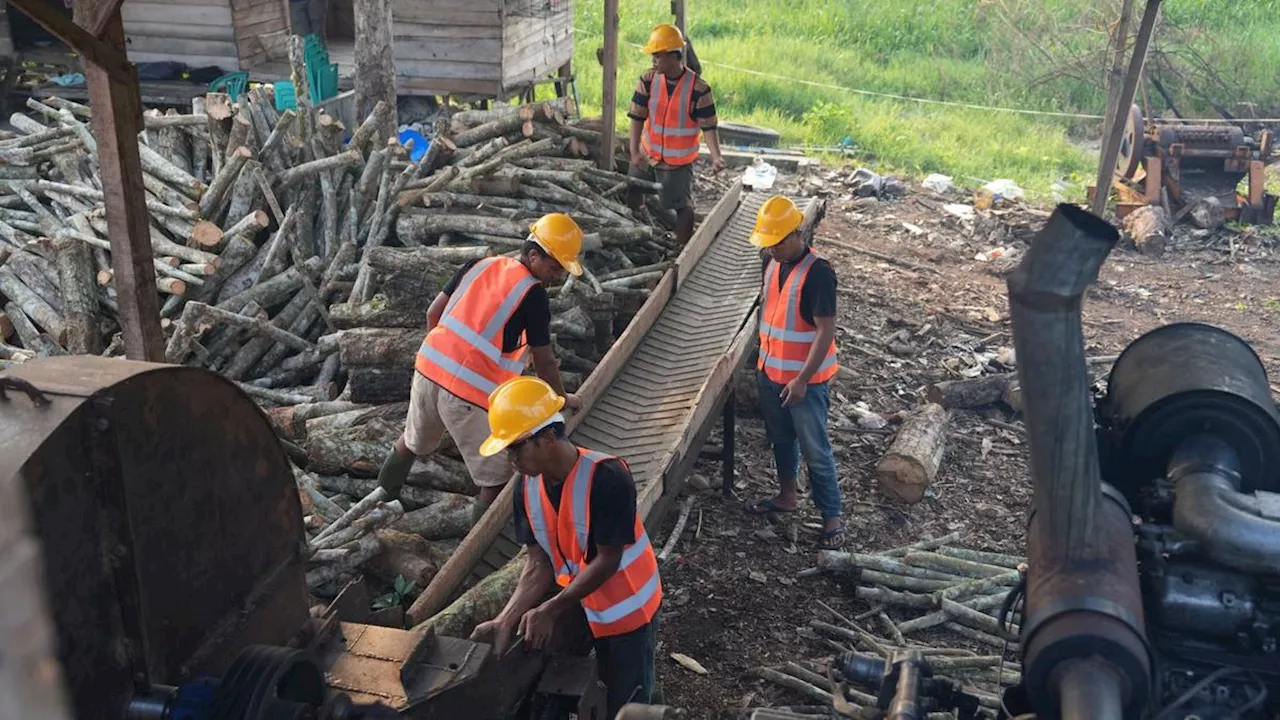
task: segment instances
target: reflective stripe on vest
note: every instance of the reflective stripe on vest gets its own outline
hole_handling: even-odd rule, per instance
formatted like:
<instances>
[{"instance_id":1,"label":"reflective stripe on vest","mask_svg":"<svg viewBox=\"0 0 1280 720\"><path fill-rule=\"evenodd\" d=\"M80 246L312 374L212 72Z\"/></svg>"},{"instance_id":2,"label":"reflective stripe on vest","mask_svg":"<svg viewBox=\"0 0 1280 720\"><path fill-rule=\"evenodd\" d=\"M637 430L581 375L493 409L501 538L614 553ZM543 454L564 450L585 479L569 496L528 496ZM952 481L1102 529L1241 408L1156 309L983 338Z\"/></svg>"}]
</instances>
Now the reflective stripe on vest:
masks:
<instances>
[{"instance_id":1,"label":"reflective stripe on vest","mask_svg":"<svg viewBox=\"0 0 1280 720\"><path fill-rule=\"evenodd\" d=\"M818 258L810 251L791 271L782 287L777 283L781 265L772 259L768 262L764 275L763 302L761 307L759 327L760 349L757 365L774 383L785 384L796 378L804 368L811 346L818 336L816 327L804 320L800 312L800 296L807 274ZM838 372L836 346L833 338L824 360L807 384L826 382Z\"/></svg>"},{"instance_id":2,"label":"reflective stripe on vest","mask_svg":"<svg viewBox=\"0 0 1280 720\"><path fill-rule=\"evenodd\" d=\"M579 449L579 458L566 480L561 492L560 512L553 506L546 494L540 477L523 477L523 496L527 516L536 541L550 559L559 585L566 588L586 565L586 554L589 543L590 511L590 491L595 470L601 462L617 459L594 451ZM636 541L624 548L618 570L602 586L581 601L594 637L604 637L631 632L652 620L661 602L662 592L656 557L649 538L638 516L634 520Z\"/></svg>"},{"instance_id":3,"label":"reflective stripe on vest","mask_svg":"<svg viewBox=\"0 0 1280 720\"><path fill-rule=\"evenodd\" d=\"M686 165L697 161L701 131L698 125L690 116L690 106L697 75L691 70L687 70L677 83L674 93L668 94L665 76L656 71L650 83L648 114L642 136L642 144L653 162L674 166Z\"/></svg>"},{"instance_id":4,"label":"reflective stripe on vest","mask_svg":"<svg viewBox=\"0 0 1280 720\"><path fill-rule=\"evenodd\" d=\"M488 408L488 396L501 383L522 373L525 367L523 346L508 354L502 350L505 326L527 293L538 282L525 266L513 258L496 257L482 259L465 273L446 305L439 322L425 337L415 361L415 369L447 391L482 408Z\"/></svg>"}]
</instances>

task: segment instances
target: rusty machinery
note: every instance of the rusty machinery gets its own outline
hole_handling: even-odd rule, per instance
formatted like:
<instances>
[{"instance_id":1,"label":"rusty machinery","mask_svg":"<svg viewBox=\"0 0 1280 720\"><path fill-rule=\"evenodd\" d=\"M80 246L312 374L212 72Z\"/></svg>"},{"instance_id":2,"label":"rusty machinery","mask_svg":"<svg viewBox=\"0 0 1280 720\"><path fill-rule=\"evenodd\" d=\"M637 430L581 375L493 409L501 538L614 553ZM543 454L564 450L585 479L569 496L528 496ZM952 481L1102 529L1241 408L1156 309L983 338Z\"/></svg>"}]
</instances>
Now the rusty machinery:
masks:
<instances>
[{"instance_id":1,"label":"rusty machinery","mask_svg":"<svg viewBox=\"0 0 1280 720\"><path fill-rule=\"evenodd\" d=\"M1272 156L1272 137L1266 129L1251 137L1235 126L1145 121L1140 109L1135 104L1131 109L1116 164L1117 214L1121 217L1144 205L1162 205L1177 218L1199 202L1213 197L1222 208L1226 220L1252 224L1273 224L1277 198L1265 190L1265 166ZM1246 193L1237 192L1242 180L1246 180Z\"/></svg>"},{"instance_id":2,"label":"rusty machinery","mask_svg":"<svg viewBox=\"0 0 1280 720\"><path fill-rule=\"evenodd\" d=\"M90 357L59 357L34 360L0 375L0 476L24 489L34 531L43 548L43 573L66 692L75 717L81 720L356 720L360 718L467 719L544 717L553 703L570 708L584 720L603 720L603 698L591 659L580 653L543 654L518 646L497 658L489 645L367 623L369 603L358 582L349 587L318 617L313 617L306 585L301 508L289 462L259 408L222 376L194 368Z\"/></svg>"}]
</instances>

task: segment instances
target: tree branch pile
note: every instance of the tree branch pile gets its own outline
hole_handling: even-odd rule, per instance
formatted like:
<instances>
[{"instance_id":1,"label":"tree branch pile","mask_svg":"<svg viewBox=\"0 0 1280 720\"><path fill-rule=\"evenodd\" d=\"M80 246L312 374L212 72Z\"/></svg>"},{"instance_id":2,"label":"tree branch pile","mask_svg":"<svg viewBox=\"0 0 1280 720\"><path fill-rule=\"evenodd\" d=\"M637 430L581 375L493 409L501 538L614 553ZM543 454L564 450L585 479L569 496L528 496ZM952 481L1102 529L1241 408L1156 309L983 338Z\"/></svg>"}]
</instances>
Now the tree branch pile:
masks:
<instances>
[{"instance_id":1,"label":"tree branch pile","mask_svg":"<svg viewBox=\"0 0 1280 720\"><path fill-rule=\"evenodd\" d=\"M897 650L918 650L932 664L936 676L954 680L978 698L984 712L998 710L1002 688L1020 683L1021 666L1016 660L1017 608L1009 615L1013 624L1002 629L997 618L1011 590L1017 585L1022 557L966 549L954 545L961 537L957 533L881 552L865 554L821 550L817 566L800 574L805 577L821 572L837 573L857 579L856 597L867 602L869 609L850 618L818 601L821 611L808 628L834 654L808 661L756 668L753 675L819 706L831 707L838 689L827 675L835 654L853 651L888 659ZM876 689L847 687L844 700L856 708L875 708ZM928 714L938 720L953 717L947 712Z\"/></svg>"},{"instance_id":2,"label":"tree branch pile","mask_svg":"<svg viewBox=\"0 0 1280 720\"><path fill-rule=\"evenodd\" d=\"M235 103L219 92L196 99L192 113L147 111L140 146L168 362L213 370L229 378L261 404L296 468L312 560L307 583L319 595L332 594L353 574L364 571L391 582L401 574L421 591L468 527L473 484L451 445L416 467L400 500L365 503L385 454L403 429L416 352L425 332L426 309L450 277L467 261L500 254L518 256L534 220L551 211L568 212L586 232L585 275L548 289L552 299L554 348L571 391L591 372L680 250L671 239L669 214L648 210L658 185L596 168L601 133L570 117L576 109L568 99L463 113L439 122L429 150L414 162L395 139L377 136L390 109L382 102L353 129L300 98L298 108L277 112L270 86L250 88ZM51 97L10 118L15 131L0 136L0 361L17 362L57 354L123 355L114 268L89 106Z\"/></svg>"}]
</instances>

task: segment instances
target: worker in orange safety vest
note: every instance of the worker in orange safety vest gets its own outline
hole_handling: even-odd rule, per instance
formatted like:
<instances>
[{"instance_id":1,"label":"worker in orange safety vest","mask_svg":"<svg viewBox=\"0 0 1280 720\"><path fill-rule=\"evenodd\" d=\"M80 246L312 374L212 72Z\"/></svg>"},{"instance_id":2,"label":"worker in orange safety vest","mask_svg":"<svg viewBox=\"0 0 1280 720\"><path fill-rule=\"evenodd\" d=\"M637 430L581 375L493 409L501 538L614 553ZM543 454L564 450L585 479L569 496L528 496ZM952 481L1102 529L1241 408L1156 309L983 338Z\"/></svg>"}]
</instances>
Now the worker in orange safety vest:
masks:
<instances>
[{"instance_id":1,"label":"worker in orange safety vest","mask_svg":"<svg viewBox=\"0 0 1280 720\"><path fill-rule=\"evenodd\" d=\"M490 398L488 415L491 434L481 447L481 454L505 453L523 476L514 498L516 536L527 548L526 562L512 597L497 618L476 626L472 640L493 642L496 653L502 654L517 635L536 650L545 646L557 621L570 609L580 606L586 617L596 651L600 679L607 685L607 718L613 718L627 702L648 703L653 689L657 618L663 594L656 556L637 511L635 483L624 460L576 446L565 438L564 399L542 380L526 376L513 379L500 386Z\"/></svg>"},{"instance_id":2,"label":"worker in orange safety vest","mask_svg":"<svg viewBox=\"0 0 1280 720\"><path fill-rule=\"evenodd\" d=\"M431 303L427 315L428 332L416 356L408 415L404 432L384 460L379 475L379 486L391 497L398 497L415 459L434 452L446 431L453 439L479 492L473 503L472 525L484 514L513 474L505 459L481 455L478 450L489 432L486 414L490 394L505 381L524 373L528 349L535 371L561 395L565 394L550 338L550 302L545 286L560 282L567 272L579 276L583 271L578 259L584 235L575 221L567 215L552 212L535 222L518 257L487 257L464 264ZM567 395L570 408L581 407L575 396Z\"/></svg>"},{"instance_id":3,"label":"worker in orange safety vest","mask_svg":"<svg viewBox=\"0 0 1280 720\"><path fill-rule=\"evenodd\" d=\"M643 73L635 89L628 114L631 119L630 142L631 175L659 183L662 207L676 213L676 241L682 245L692 237L695 218L692 198L694 185L693 163L698 159L700 140L705 135L712 162L713 173L724 169L717 133L718 122L711 88L686 62L687 43L681 31L673 24L662 24L655 28L643 50L652 56L652 68ZM630 196L633 207L639 209L640 194L633 192Z\"/></svg>"},{"instance_id":4,"label":"worker in orange safety vest","mask_svg":"<svg viewBox=\"0 0 1280 720\"><path fill-rule=\"evenodd\" d=\"M833 450L828 435L829 382L839 370L835 340L836 276L829 263L808 247L803 234L804 215L788 197L774 195L761 206L750 242L765 253L759 328L759 357L756 365L759 403L773 449L780 492L775 498L747 502L748 513L768 515L794 512L797 507L797 476L800 456L806 460L813 499L824 520L819 545L823 550L841 547L843 539L841 498Z\"/></svg>"}]
</instances>

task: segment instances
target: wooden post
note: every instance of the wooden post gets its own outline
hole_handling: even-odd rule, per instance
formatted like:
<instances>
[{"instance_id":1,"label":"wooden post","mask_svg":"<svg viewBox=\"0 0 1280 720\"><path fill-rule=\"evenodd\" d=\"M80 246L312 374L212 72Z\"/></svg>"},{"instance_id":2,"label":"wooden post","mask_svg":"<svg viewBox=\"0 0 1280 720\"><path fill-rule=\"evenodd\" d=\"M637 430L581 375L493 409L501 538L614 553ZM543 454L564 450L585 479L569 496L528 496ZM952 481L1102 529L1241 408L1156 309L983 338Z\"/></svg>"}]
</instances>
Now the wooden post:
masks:
<instances>
[{"instance_id":1,"label":"wooden post","mask_svg":"<svg viewBox=\"0 0 1280 720\"><path fill-rule=\"evenodd\" d=\"M163 336L160 324L148 217L137 136L143 126L139 85L135 68L127 62L120 8L124 0L77 0L75 15L80 24L63 16L42 0L13 0L12 4L82 55L91 106L98 109L91 121L97 146L112 252L124 344L128 359L163 362Z\"/></svg>"},{"instance_id":2,"label":"wooden post","mask_svg":"<svg viewBox=\"0 0 1280 720\"><path fill-rule=\"evenodd\" d=\"M379 101L384 101L391 110L375 130L375 147L382 147L386 140L394 134L397 126L395 69L392 30L392 3L388 0L355 0L355 78L357 116L363 118L368 116Z\"/></svg>"},{"instance_id":3,"label":"wooden post","mask_svg":"<svg viewBox=\"0 0 1280 720\"><path fill-rule=\"evenodd\" d=\"M1125 52L1128 46L1129 29L1132 13L1134 0L1123 0L1122 6L1114 38L1114 58L1107 77L1107 103L1101 132L1104 139L1115 121L1117 101L1123 84L1123 71Z\"/></svg>"},{"instance_id":4,"label":"wooden post","mask_svg":"<svg viewBox=\"0 0 1280 720\"><path fill-rule=\"evenodd\" d=\"M604 12L603 84L602 101L602 137L599 164L602 169L614 170L614 150L616 134L617 68L618 36L619 19L618 14L618 0L604 0L605 7Z\"/></svg>"},{"instance_id":5,"label":"wooden post","mask_svg":"<svg viewBox=\"0 0 1280 720\"><path fill-rule=\"evenodd\" d=\"M675 19L675 24L682 34L687 37L686 24L686 4L685 0L671 0L671 12Z\"/></svg>"},{"instance_id":6,"label":"wooden post","mask_svg":"<svg viewBox=\"0 0 1280 720\"><path fill-rule=\"evenodd\" d=\"M1132 105L1142 71L1160 7L1161 0L1148 0L1145 9L1124 83L1116 103L1116 113L1107 135L1098 171L1095 196L1091 208L1094 215L1101 215L1105 210L1114 177L1115 166L1120 144L1126 128L1128 113L1120 111Z\"/></svg>"}]
</instances>

